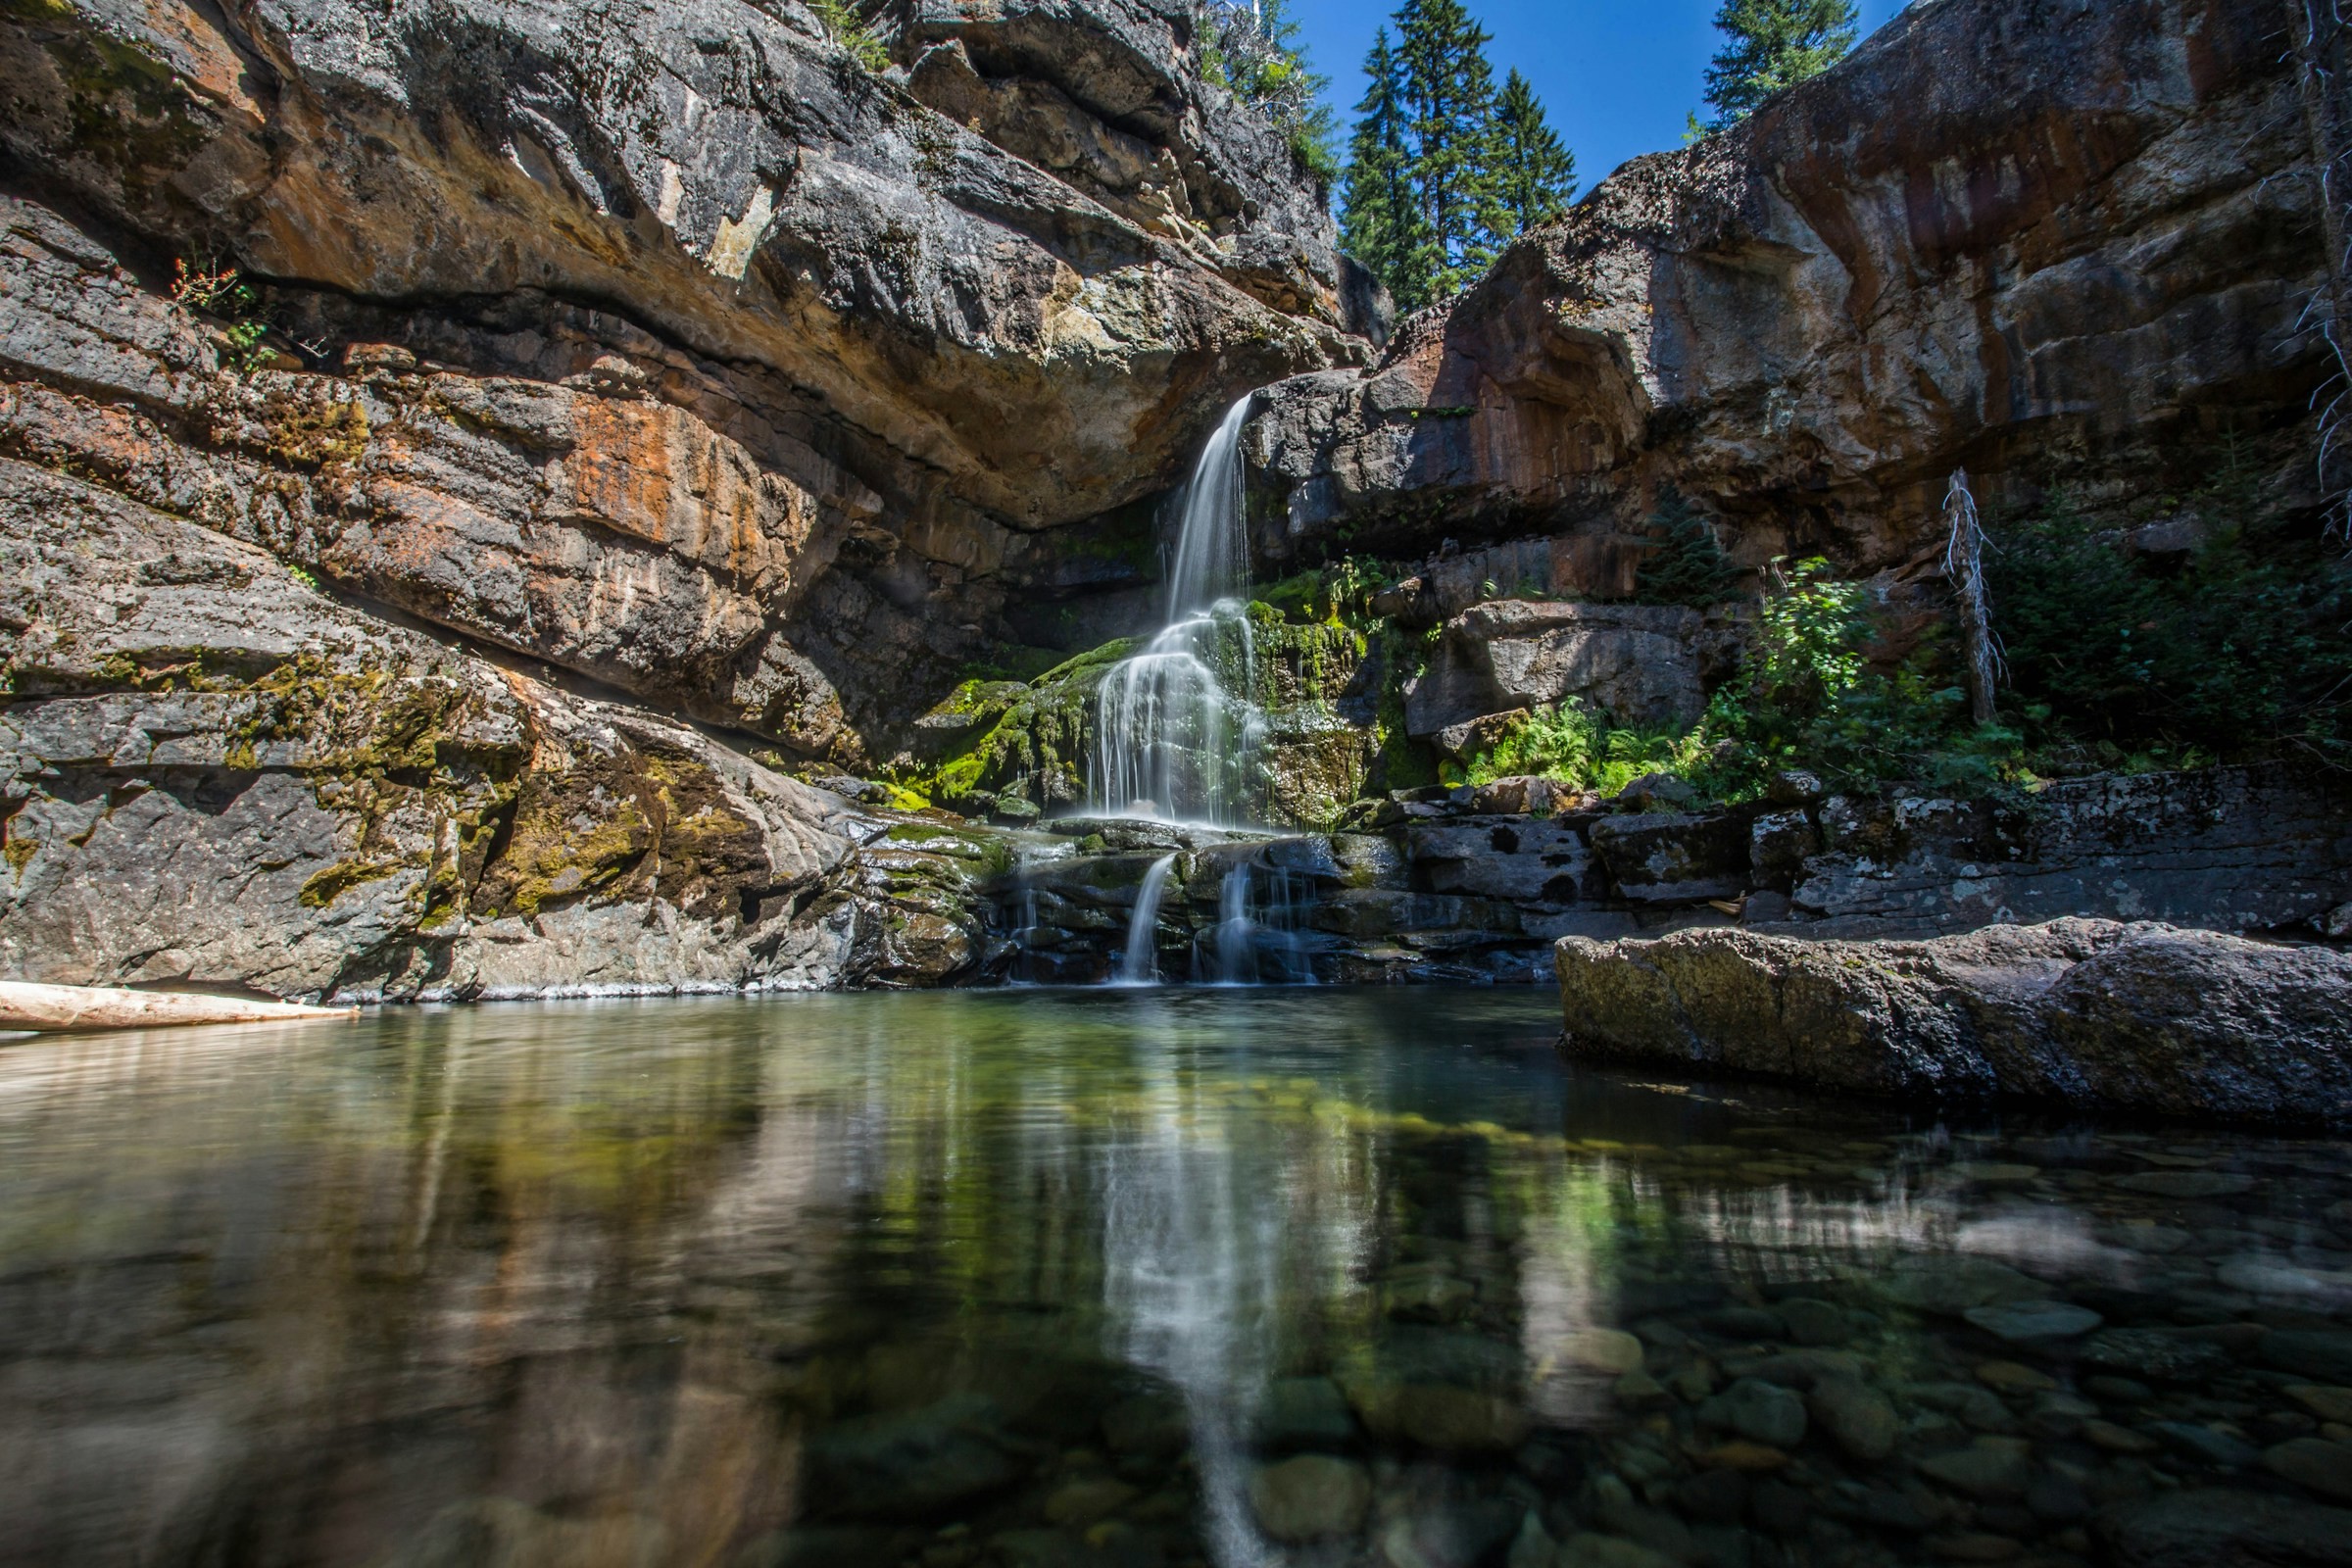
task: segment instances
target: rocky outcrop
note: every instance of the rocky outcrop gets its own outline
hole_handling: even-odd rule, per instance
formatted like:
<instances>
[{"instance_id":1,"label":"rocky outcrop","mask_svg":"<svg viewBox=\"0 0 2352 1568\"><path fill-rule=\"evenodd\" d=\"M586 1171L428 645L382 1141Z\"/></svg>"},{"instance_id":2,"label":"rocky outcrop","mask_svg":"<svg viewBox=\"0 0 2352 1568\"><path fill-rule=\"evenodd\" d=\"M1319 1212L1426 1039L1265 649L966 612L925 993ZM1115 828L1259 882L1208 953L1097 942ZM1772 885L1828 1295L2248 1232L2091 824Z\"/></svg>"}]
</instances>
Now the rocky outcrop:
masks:
<instances>
[{"instance_id":1,"label":"rocky outcrop","mask_svg":"<svg viewBox=\"0 0 2352 1568\"><path fill-rule=\"evenodd\" d=\"M1184 0L897 0L877 21L906 70L906 87L921 101L1143 227L1178 243L1230 283L1284 314L1309 317L1384 342L1390 325L1385 296L1364 269L1339 253L1327 197L1283 132L1201 75L1201 13Z\"/></svg>"},{"instance_id":2,"label":"rocky outcrop","mask_svg":"<svg viewBox=\"0 0 2352 1568\"><path fill-rule=\"evenodd\" d=\"M0 976L52 983L227 982L281 996L353 1000L906 983L951 977L978 959L977 922L949 919L957 886L994 868L937 855L919 867L889 863L902 830L644 710L574 695L320 595L266 552L58 474L0 459L0 631L6 631L8 706L0 710Z\"/></svg>"},{"instance_id":3,"label":"rocky outcrop","mask_svg":"<svg viewBox=\"0 0 2352 1568\"><path fill-rule=\"evenodd\" d=\"M1556 959L1570 1054L1772 1076L1834 1089L1907 1097L2038 1100L2080 1108L2352 1125L2352 955L2149 924L2068 919L2031 927L2002 926L1922 943L1805 942L1740 931L1690 931L1647 941L1560 940Z\"/></svg>"},{"instance_id":4,"label":"rocky outcrop","mask_svg":"<svg viewBox=\"0 0 2352 1568\"><path fill-rule=\"evenodd\" d=\"M588 10L552 4L120 7L95 0L0 16L0 141L16 189L89 216L75 226L18 204L0 336L20 398L16 434L137 496L241 531L330 581L697 717L753 729L804 757L889 757L906 721L1006 637L1034 595L1097 584L1062 557L1149 552L1149 503L1234 396L1286 373L1363 358L1378 315L1354 308L1310 183L1268 126L1201 78L1189 21L1117 0L982 21L915 7L903 20L906 49L958 47L997 84L1053 93L1177 179L1191 216L1148 226L1105 185L999 125L999 141L926 105L906 73L861 67L798 3L653 0ZM203 324L158 300L177 261L240 269L261 298L189 296L219 318ZM231 353L225 381L203 335L250 320L274 326L267 351Z\"/></svg>"},{"instance_id":5,"label":"rocky outcrop","mask_svg":"<svg viewBox=\"0 0 2352 1568\"><path fill-rule=\"evenodd\" d=\"M1629 728L1688 727L1703 708L1700 646L1704 623L1699 612L1680 607L1564 603L1506 599L1476 605L1449 619L1429 667L1406 690L1406 728L1416 738L1438 738L1442 749L1460 754L1465 742L1445 737L1484 716L1572 702Z\"/></svg>"},{"instance_id":6,"label":"rocky outcrop","mask_svg":"<svg viewBox=\"0 0 2352 1568\"><path fill-rule=\"evenodd\" d=\"M2062 0L1941 0L1910 6L1831 72L1774 99L1736 130L1626 165L1557 223L1514 245L1468 294L1407 321L1376 373L1321 372L1278 386L1250 433L1263 550L1277 558L1348 545L1401 553L1514 534L1551 534L1553 547L1509 569L1565 598L1626 594L1660 487L1676 484L1723 521L1743 564L1819 551L1861 572L1907 565L1924 552L1947 475L1963 464L1989 498L2022 501L2062 480L2104 500L2127 474L2141 492L2187 480L2223 408L2242 437L2305 421L2323 352L2305 305L2328 278L2313 150L2298 94L2284 3L2136 0L2087 7ZM2308 489L2306 439L2278 461L2284 485Z\"/></svg>"}]
</instances>

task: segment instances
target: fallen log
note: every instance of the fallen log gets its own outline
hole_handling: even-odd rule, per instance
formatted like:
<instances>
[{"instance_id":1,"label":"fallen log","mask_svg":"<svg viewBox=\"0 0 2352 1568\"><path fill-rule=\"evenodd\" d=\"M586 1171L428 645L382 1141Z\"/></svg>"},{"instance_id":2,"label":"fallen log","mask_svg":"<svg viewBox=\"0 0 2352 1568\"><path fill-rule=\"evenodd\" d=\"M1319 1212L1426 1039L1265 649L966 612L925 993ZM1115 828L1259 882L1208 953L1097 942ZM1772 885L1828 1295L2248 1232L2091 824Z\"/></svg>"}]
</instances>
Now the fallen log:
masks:
<instances>
[{"instance_id":1,"label":"fallen log","mask_svg":"<svg viewBox=\"0 0 2352 1568\"><path fill-rule=\"evenodd\" d=\"M357 1014L357 1007L323 1007L197 993L153 992L122 988L68 986L0 981L0 1031L88 1031L205 1024L344 1018Z\"/></svg>"}]
</instances>

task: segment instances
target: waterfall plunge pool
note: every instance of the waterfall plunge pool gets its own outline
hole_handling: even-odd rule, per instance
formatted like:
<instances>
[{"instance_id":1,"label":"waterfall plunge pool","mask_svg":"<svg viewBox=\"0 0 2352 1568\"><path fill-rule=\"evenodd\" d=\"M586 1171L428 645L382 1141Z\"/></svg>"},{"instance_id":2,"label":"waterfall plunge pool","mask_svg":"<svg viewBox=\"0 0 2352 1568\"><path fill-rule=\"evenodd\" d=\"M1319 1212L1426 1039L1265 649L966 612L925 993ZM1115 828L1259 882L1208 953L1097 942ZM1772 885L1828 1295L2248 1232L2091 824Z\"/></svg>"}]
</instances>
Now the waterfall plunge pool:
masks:
<instances>
[{"instance_id":1,"label":"waterfall plunge pool","mask_svg":"<svg viewBox=\"0 0 2352 1568\"><path fill-rule=\"evenodd\" d=\"M0 1054L0 1554L5 1564L641 1565L1720 1564L2086 1559L2096 1530L2161 1528L2165 1507L2315 1510L2352 1415L2352 1165L2343 1143L1927 1116L1738 1086L1638 1081L1563 1065L1545 992L1324 989L813 996L385 1009L346 1026L173 1031L19 1044Z\"/></svg>"}]
</instances>

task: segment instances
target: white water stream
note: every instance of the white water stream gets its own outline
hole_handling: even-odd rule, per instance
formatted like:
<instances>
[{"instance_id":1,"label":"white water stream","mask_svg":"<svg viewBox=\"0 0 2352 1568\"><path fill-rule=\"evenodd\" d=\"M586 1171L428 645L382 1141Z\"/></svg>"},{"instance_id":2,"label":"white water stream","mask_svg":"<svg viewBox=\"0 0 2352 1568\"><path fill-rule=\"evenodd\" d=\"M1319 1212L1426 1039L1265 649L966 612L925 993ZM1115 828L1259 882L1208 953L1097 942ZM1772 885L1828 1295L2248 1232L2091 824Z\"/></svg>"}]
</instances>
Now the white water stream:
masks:
<instances>
[{"instance_id":1,"label":"white water stream","mask_svg":"<svg viewBox=\"0 0 2352 1568\"><path fill-rule=\"evenodd\" d=\"M1167 622L1145 649L1114 665L1102 684L1090 783L1090 808L1102 814L1219 825L1245 825L1254 816L1259 796L1257 757L1263 733L1262 715L1250 698L1255 689L1254 648L1244 600L1250 574L1240 441L1252 399L1246 396L1230 408L1208 441L1186 487L1170 581Z\"/></svg>"}]
</instances>

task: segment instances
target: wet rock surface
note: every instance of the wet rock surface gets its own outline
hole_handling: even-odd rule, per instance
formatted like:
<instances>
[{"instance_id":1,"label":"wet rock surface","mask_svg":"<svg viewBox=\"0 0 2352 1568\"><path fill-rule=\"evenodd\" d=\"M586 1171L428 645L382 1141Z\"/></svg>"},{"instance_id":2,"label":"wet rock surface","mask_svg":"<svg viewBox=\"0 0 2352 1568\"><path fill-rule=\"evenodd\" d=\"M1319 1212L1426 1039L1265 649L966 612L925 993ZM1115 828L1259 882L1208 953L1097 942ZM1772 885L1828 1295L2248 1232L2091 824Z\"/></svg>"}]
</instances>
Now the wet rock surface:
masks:
<instances>
[{"instance_id":1,"label":"wet rock surface","mask_svg":"<svg viewBox=\"0 0 2352 1568\"><path fill-rule=\"evenodd\" d=\"M2071 919L1913 943L1807 942L1741 931L1686 932L1647 942L1562 938L1555 954L1571 1053L1724 1068L1846 1090L1913 1097L2044 1100L2089 1108L2352 1125L2352 956L2319 947L2275 945L2156 924ZM2008 1340L2064 1339L2097 1326L2097 1315L2016 1308L1990 1314L1979 1325ZM2225 1197L2241 1179L2206 1171L2154 1171L2132 1178L2141 1191L2181 1200Z\"/></svg>"}]
</instances>

